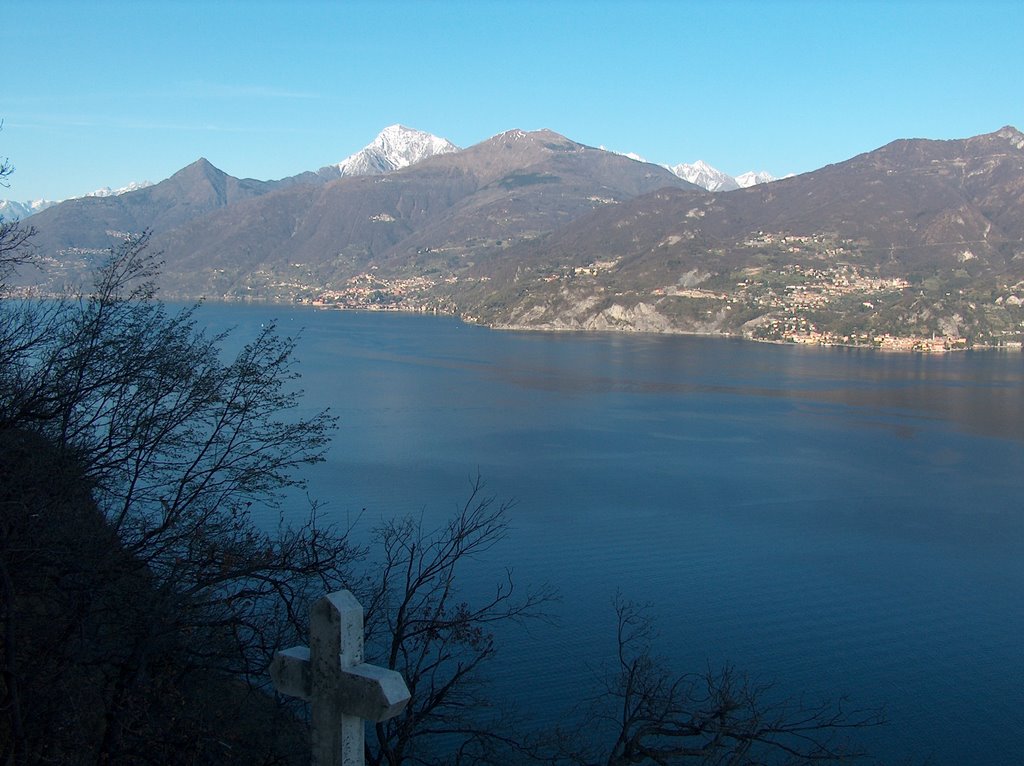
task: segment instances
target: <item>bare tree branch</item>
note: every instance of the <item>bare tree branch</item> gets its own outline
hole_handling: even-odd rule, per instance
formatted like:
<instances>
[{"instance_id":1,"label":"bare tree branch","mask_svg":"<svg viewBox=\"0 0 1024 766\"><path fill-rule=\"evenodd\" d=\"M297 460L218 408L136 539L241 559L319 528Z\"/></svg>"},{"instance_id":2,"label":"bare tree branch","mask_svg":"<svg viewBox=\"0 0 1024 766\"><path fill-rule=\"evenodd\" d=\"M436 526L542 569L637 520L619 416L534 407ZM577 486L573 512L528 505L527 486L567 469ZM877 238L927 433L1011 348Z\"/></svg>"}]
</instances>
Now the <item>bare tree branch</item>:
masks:
<instances>
[{"instance_id":1,"label":"bare tree branch","mask_svg":"<svg viewBox=\"0 0 1024 766\"><path fill-rule=\"evenodd\" d=\"M461 599L456 582L460 565L487 552L504 539L508 531L507 506L484 494L479 476L472 484L468 499L443 528L425 531L421 519L407 518L386 522L377 532L377 541L384 555L378 571L370 577L370 591L365 597L369 651L376 651L380 662L402 673L413 697L402 715L376 726L376 741L368 746L368 763L395 766L404 762L417 763L423 754L431 753L429 740L440 739L463 754L473 741L503 736L492 721L485 721L484 713L492 708L480 670L497 652L492 625L545 617L543 607L555 597L553 590L545 587L519 594L509 570L490 596L477 604Z\"/></svg>"},{"instance_id":2,"label":"bare tree branch","mask_svg":"<svg viewBox=\"0 0 1024 766\"><path fill-rule=\"evenodd\" d=\"M587 719L602 721L607 728L607 742L595 742L591 732L556 731L548 748L547 763L580 766L623 766L639 764L662 766L686 763L741 766L848 762L866 755L843 735L885 722L881 711L873 709L846 709L844 700L813 703L776 698L770 685L758 684L729 666L699 674L676 675L652 653L653 629L645 608L618 597L614 600L617 619L617 662L602 680L602 691L592 700Z\"/></svg>"}]
</instances>

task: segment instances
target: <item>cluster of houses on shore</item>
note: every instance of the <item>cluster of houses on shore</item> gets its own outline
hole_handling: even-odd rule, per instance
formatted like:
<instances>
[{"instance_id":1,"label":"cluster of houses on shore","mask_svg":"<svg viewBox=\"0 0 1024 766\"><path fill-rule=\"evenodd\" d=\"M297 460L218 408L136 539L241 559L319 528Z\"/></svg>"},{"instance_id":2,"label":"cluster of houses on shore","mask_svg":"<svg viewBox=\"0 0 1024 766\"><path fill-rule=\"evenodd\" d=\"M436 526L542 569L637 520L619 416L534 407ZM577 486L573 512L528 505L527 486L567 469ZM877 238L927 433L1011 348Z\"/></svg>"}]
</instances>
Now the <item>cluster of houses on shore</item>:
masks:
<instances>
[{"instance_id":1,"label":"cluster of houses on shore","mask_svg":"<svg viewBox=\"0 0 1024 766\"><path fill-rule=\"evenodd\" d=\"M323 290L318 297L311 301L312 306L369 310L398 310L415 311L423 309L416 301L410 299L434 285L434 281L426 277L396 278L385 278L372 274L364 273L350 278L342 289Z\"/></svg>"},{"instance_id":2,"label":"cluster of houses on shore","mask_svg":"<svg viewBox=\"0 0 1024 766\"><path fill-rule=\"evenodd\" d=\"M894 336L889 334L875 335L863 334L852 336L838 336L833 333L813 331L793 333L784 339L799 344L823 345L867 346L890 351L941 353L956 350L964 350L968 348L967 339L962 337L935 335L930 337L912 336ZM1019 350L1021 344L1017 342L1016 346Z\"/></svg>"}]
</instances>

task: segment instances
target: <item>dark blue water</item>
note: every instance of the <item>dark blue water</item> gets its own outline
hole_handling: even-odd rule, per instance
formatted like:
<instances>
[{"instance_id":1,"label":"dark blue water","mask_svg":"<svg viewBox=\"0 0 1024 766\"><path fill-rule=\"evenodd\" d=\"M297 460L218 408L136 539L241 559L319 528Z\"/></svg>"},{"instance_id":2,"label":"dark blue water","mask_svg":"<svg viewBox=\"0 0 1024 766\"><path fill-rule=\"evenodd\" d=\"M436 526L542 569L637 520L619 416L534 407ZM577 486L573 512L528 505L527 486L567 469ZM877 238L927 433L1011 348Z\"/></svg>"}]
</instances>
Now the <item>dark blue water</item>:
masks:
<instances>
[{"instance_id":1,"label":"dark blue water","mask_svg":"<svg viewBox=\"0 0 1024 766\"><path fill-rule=\"evenodd\" d=\"M763 345L707 338L502 333L431 317L212 306L201 313L213 325L237 324L240 338L275 316L285 334L304 328L298 352L309 407L329 406L342 420L328 462L310 471L311 493L327 501L331 514L363 533L384 518L412 512L438 523L459 503L478 470L496 497L514 499L511 537L488 561L475 563L467 586L486 588L508 563L521 583L548 581L561 589L560 624L510 634L492 671L497 689L543 718L554 717L584 693L594 671L614 647L613 594L652 603L661 635L658 648L679 670L699 670L726 662L776 684L781 694L812 699L844 692L855 705L886 704L890 724L864 738L886 764L930 756L936 764L1024 764L1024 361L1020 354L964 353L933 357Z\"/></svg>"}]
</instances>

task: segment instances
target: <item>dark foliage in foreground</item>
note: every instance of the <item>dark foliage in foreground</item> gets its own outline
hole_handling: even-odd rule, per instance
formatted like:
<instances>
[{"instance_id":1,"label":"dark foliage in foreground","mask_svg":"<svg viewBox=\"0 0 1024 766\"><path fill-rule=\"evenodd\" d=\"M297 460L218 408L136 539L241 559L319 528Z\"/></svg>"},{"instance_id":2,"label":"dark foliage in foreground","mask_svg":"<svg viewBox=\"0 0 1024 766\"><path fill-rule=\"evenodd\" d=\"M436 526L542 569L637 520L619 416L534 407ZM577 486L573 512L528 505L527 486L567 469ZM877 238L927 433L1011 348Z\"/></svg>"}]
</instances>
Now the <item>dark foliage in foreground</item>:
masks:
<instances>
[{"instance_id":1,"label":"dark foliage in foreground","mask_svg":"<svg viewBox=\"0 0 1024 766\"><path fill-rule=\"evenodd\" d=\"M276 646L303 638L307 598L350 580L350 566L359 555L344 535L321 525L314 506L303 524L266 531L252 521L251 507L277 507L284 490L301 486L295 469L320 459L332 421L325 412L306 419L291 416L297 396L290 392L292 343L266 328L231 361L222 361L219 341L198 331L191 311L170 315L154 298L145 237L124 241L100 273L92 296L47 303L4 300L0 314L0 430L6 450L0 524L0 572L3 576L3 742L5 762L196 762L208 759L261 762L230 744L216 724L238 706L267 707L266 696L249 697L265 684L263 672ZM265 744L262 726L244 741Z\"/></svg>"}]
</instances>

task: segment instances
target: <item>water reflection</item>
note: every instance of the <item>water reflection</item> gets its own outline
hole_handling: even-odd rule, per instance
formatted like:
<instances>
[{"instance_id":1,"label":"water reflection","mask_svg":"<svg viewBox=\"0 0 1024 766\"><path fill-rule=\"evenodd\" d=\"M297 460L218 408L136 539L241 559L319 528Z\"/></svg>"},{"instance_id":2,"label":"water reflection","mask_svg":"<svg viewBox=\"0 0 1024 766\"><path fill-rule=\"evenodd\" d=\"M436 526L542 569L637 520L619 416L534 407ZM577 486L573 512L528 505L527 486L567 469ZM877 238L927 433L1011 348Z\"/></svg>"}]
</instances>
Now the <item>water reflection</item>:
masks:
<instances>
[{"instance_id":1,"label":"water reflection","mask_svg":"<svg viewBox=\"0 0 1024 766\"><path fill-rule=\"evenodd\" d=\"M1020 354L973 352L939 355L895 354L855 349L766 346L735 340L669 336L640 337L617 334L516 334L515 356L499 359L491 375L508 383L563 393L716 394L790 399L796 402L828 403L880 411L893 410L951 421L974 433L1024 440L1024 363Z\"/></svg>"}]
</instances>

